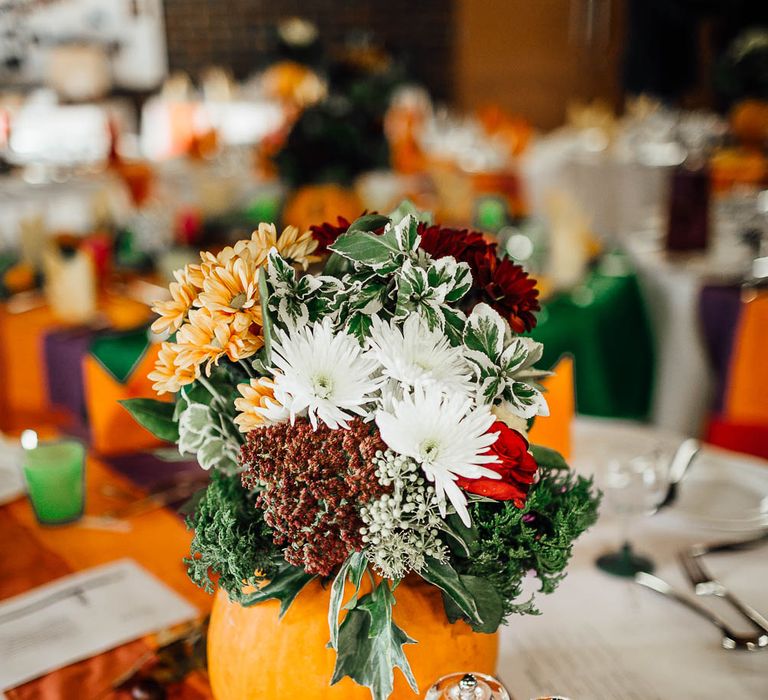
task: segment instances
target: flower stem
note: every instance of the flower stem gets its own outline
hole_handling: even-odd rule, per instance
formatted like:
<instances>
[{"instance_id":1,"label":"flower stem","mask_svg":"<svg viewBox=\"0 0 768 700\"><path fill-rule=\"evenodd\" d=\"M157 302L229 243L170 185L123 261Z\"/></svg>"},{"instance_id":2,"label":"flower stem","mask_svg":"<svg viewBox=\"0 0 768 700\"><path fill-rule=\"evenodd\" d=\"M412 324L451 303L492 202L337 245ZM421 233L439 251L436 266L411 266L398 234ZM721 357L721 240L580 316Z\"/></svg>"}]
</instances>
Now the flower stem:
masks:
<instances>
[{"instance_id":1,"label":"flower stem","mask_svg":"<svg viewBox=\"0 0 768 700\"><path fill-rule=\"evenodd\" d=\"M208 380L201 374L198 380L212 396L214 400L220 404L222 408L226 406L226 401L222 396Z\"/></svg>"},{"instance_id":2,"label":"flower stem","mask_svg":"<svg viewBox=\"0 0 768 700\"><path fill-rule=\"evenodd\" d=\"M252 378L256 376L246 360L239 360L239 364L244 368L249 378Z\"/></svg>"}]
</instances>

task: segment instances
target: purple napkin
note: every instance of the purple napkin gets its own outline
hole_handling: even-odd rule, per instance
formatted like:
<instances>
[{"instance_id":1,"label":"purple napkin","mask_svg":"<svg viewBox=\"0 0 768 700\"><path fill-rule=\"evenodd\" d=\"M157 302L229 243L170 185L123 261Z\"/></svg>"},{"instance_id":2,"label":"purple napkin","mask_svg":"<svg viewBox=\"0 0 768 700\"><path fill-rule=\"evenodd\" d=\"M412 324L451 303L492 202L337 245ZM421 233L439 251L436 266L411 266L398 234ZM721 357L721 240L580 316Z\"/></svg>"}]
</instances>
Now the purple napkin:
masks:
<instances>
[{"instance_id":1,"label":"purple napkin","mask_svg":"<svg viewBox=\"0 0 768 700\"><path fill-rule=\"evenodd\" d=\"M85 412L82 365L83 357L88 353L95 333L87 328L53 330L44 335L43 350L49 402L55 406L65 408L79 421L85 420Z\"/></svg>"},{"instance_id":2,"label":"purple napkin","mask_svg":"<svg viewBox=\"0 0 768 700\"><path fill-rule=\"evenodd\" d=\"M135 485L145 489L150 490L154 487L170 486L175 477L188 474L192 476L200 475L204 479L200 481L199 488L203 488L206 484L204 472L195 459L173 462L165 461L147 452L143 452L114 457L104 460L113 470L124 476ZM189 498L183 498L168 504L167 508L183 516L179 510Z\"/></svg>"},{"instance_id":3,"label":"purple napkin","mask_svg":"<svg viewBox=\"0 0 768 700\"><path fill-rule=\"evenodd\" d=\"M127 478L135 485L146 489L165 482L171 481L175 477L186 474L196 475L203 471L198 462L194 459L179 461L165 461L148 452L142 452L112 457L103 460L114 470Z\"/></svg>"},{"instance_id":4,"label":"purple napkin","mask_svg":"<svg viewBox=\"0 0 768 700\"><path fill-rule=\"evenodd\" d=\"M741 313L741 289L737 286L705 286L701 292L699 303L699 313L704 340L716 377L716 391L713 409L717 414L723 410L724 397L735 337Z\"/></svg>"}]
</instances>

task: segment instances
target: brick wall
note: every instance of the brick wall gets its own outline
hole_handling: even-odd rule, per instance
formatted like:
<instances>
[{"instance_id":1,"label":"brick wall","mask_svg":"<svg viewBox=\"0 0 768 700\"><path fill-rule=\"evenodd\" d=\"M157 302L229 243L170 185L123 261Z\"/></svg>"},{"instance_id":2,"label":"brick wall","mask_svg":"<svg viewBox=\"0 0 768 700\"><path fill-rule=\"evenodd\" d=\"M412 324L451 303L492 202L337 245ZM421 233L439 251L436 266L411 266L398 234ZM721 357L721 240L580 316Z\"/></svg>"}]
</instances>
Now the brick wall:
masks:
<instances>
[{"instance_id":1,"label":"brick wall","mask_svg":"<svg viewBox=\"0 0 768 700\"><path fill-rule=\"evenodd\" d=\"M194 76L206 65L217 64L230 67L238 78L245 77L268 60L270 48L270 30L281 17L300 16L313 20L319 28L321 36L326 43L336 44L351 30L364 28L380 38L391 51L406 58L412 75L427 85L434 95L441 99L452 98L453 38L453 0L164 0L169 61L171 69L184 69Z\"/></svg>"}]
</instances>

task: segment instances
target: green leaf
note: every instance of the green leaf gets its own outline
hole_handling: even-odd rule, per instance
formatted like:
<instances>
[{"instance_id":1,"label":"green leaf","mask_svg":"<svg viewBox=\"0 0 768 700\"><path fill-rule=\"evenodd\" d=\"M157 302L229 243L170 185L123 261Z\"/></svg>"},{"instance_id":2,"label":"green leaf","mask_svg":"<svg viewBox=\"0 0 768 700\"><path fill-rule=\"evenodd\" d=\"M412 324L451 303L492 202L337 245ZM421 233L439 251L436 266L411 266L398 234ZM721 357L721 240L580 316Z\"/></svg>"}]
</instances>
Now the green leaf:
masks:
<instances>
[{"instance_id":1,"label":"green leaf","mask_svg":"<svg viewBox=\"0 0 768 700\"><path fill-rule=\"evenodd\" d=\"M403 649L404 644L415 643L392 619L392 609L395 599L387 581L382 581L372 592L362 597L356 607L348 612L339 629L337 656L331 685L338 682L347 675L358 684L370 688L373 700L387 700L392 692L394 684L394 668L399 667L414 692L418 693L418 687Z\"/></svg>"},{"instance_id":2,"label":"green leaf","mask_svg":"<svg viewBox=\"0 0 768 700\"><path fill-rule=\"evenodd\" d=\"M459 579L472 596L483 618L483 623L469 622L474 631L484 633L492 633L496 631L504 619L504 602L500 595L491 582L484 578L468 575L461 575ZM453 599L443 591L442 595L445 612L447 617L452 624L461 619L467 619L465 615Z\"/></svg>"},{"instance_id":3,"label":"green leaf","mask_svg":"<svg viewBox=\"0 0 768 700\"><path fill-rule=\"evenodd\" d=\"M263 266L259 271L258 276L258 283L262 315L262 330L264 342L264 349L263 362L268 365L271 364L272 326L272 321L269 308L269 291L267 283L267 272Z\"/></svg>"},{"instance_id":4,"label":"green leaf","mask_svg":"<svg viewBox=\"0 0 768 700\"><path fill-rule=\"evenodd\" d=\"M352 222L346 233L349 233L357 231L366 232L374 232L390 223L390 218L386 216L378 214L368 214L360 217Z\"/></svg>"},{"instance_id":5,"label":"green leaf","mask_svg":"<svg viewBox=\"0 0 768 700\"><path fill-rule=\"evenodd\" d=\"M171 442L177 442L179 438L178 425L174 419L175 407L174 403L145 398L135 398L118 401L127 410L138 423L159 439Z\"/></svg>"},{"instance_id":6,"label":"green leaf","mask_svg":"<svg viewBox=\"0 0 768 700\"><path fill-rule=\"evenodd\" d=\"M349 576L350 580L355 587L355 591L352 597L345 607L347 609L351 609L356 606L363 577L367 568L368 562L367 557L361 556L352 560L350 567Z\"/></svg>"},{"instance_id":7,"label":"green leaf","mask_svg":"<svg viewBox=\"0 0 768 700\"><path fill-rule=\"evenodd\" d=\"M475 307L467 320L464 333L464 343L471 350L481 352L495 361L502 352L504 347L505 323L501 316L487 305L482 303Z\"/></svg>"},{"instance_id":8,"label":"green leaf","mask_svg":"<svg viewBox=\"0 0 768 700\"><path fill-rule=\"evenodd\" d=\"M415 217L419 222L424 222L428 224L432 224L432 214L427 211L420 211L409 199L405 199L389 214L390 218L395 225L404 219L406 216L411 215Z\"/></svg>"},{"instance_id":9,"label":"green leaf","mask_svg":"<svg viewBox=\"0 0 768 700\"><path fill-rule=\"evenodd\" d=\"M290 565L286 565L273 577L271 581L253 593L244 595L241 604L246 607L263 602L270 599L276 599L280 601L280 618L285 614L293 601L300 592L315 576L304 572L301 568Z\"/></svg>"},{"instance_id":10,"label":"green leaf","mask_svg":"<svg viewBox=\"0 0 768 700\"><path fill-rule=\"evenodd\" d=\"M468 575L461 575L460 580L464 587L473 597L482 621L481 625L470 621L471 626L476 632L489 633L495 632L502 622L504 615L504 605L503 600L490 581L484 578Z\"/></svg>"},{"instance_id":11,"label":"green leaf","mask_svg":"<svg viewBox=\"0 0 768 700\"><path fill-rule=\"evenodd\" d=\"M380 235L356 231L352 231L342 235L328 248L334 252L350 260L362 263L372 267L383 265L388 262L392 254L401 254L393 235L384 234Z\"/></svg>"},{"instance_id":12,"label":"green leaf","mask_svg":"<svg viewBox=\"0 0 768 700\"><path fill-rule=\"evenodd\" d=\"M559 452L547 447L539 445L530 445L529 449L536 463L541 467L549 469L562 470L569 469L567 462Z\"/></svg>"},{"instance_id":13,"label":"green leaf","mask_svg":"<svg viewBox=\"0 0 768 700\"><path fill-rule=\"evenodd\" d=\"M472 624L481 625L483 624L476 602L471 594L462 583L457 572L450 564L440 562L432 557L426 557L426 565L420 574L425 580L439 588L447 594Z\"/></svg>"},{"instance_id":14,"label":"green leaf","mask_svg":"<svg viewBox=\"0 0 768 700\"><path fill-rule=\"evenodd\" d=\"M478 535L474 525L467 527L456 513L452 513L445 518L445 532L451 536L452 540L448 542L449 548L456 554L464 558L470 558L477 548L477 541ZM456 543L460 547L451 546L452 542Z\"/></svg>"},{"instance_id":15,"label":"green leaf","mask_svg":"<svg viewBox=\"0 0 768 700\"><path fill-rule=\"evenodd\" d=\"M323 272L324 275L332 276L340 279L345 274L349 272L352 268L350 261L337 253L333 252L328 258L324 267Z\"/></svg>"},{"instance_id":16,"label":"green leaf","mask_svg":"<svg viewBox=\"0 0 768 700\"><path fill-rule=\"evenodd\" d=\"M354 570L357 581L356 585L355 598L359 591L362 575L367 564L367 560L362 552L353 552L342 564L332 584L328 614L328 618L330 633L330 646L337 650L339 625L338 618L341 610L347 574Z\"/></svg>"}]
</instances>

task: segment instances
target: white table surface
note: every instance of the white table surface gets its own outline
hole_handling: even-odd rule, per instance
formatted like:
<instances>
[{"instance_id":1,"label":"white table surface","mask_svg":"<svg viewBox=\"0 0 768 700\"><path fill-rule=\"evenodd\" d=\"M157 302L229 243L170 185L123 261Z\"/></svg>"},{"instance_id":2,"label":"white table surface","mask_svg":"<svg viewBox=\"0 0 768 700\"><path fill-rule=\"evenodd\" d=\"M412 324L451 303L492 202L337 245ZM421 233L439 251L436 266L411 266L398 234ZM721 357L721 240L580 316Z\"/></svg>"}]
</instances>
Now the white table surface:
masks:
<instances>
[{"instance_id":1,"label":"white table surface","mask_svg":"<svg viewBox=\"0 0 768 700\"><path fill-rule=\"evenodd\" d=\"M616 520L606 513L594 528L577 542L568 575L554 595L538 597L543 616L514 616L502 630L498 673L516 700L523 700L554 692L576 700L673 700L765 700L768 696L768 650L753 653L721 650L718 630L678 604L629 581L612 577L594 568L595 557L618 546L619 530ZM610 458L630 457L658 446L674 447L680 436L621 422L578 418L574 426L573 466L582 473L597 472ZM678 549L695 542L739 539L738 535L725 535L699 530L672 509L635 524L632 538L637 550L650 555L657 563L657 574L682 591L691 592L674 557ZM764 613L768 612L768 546L745 553L732 553L707 557L707 566L740 597ZM740 624L719 601L699 597L703 603L735 624Z\"/></svg>"}]
</instances>

